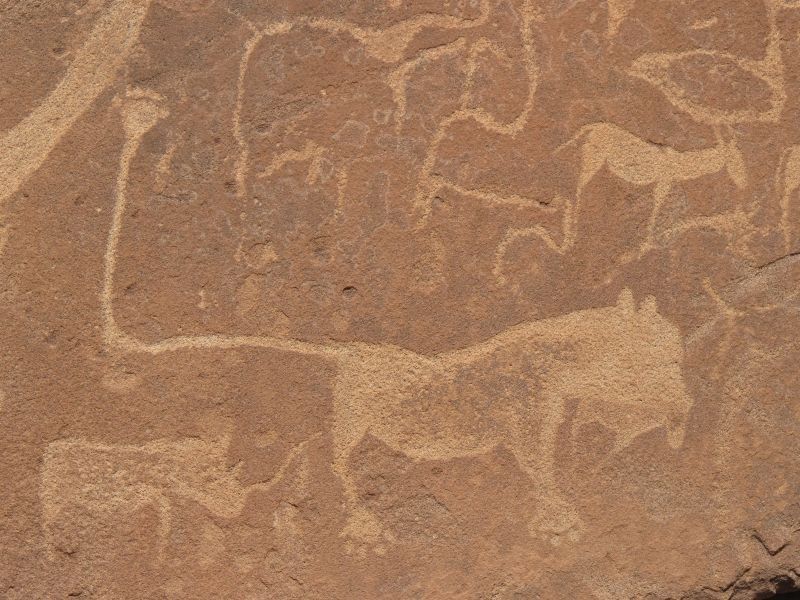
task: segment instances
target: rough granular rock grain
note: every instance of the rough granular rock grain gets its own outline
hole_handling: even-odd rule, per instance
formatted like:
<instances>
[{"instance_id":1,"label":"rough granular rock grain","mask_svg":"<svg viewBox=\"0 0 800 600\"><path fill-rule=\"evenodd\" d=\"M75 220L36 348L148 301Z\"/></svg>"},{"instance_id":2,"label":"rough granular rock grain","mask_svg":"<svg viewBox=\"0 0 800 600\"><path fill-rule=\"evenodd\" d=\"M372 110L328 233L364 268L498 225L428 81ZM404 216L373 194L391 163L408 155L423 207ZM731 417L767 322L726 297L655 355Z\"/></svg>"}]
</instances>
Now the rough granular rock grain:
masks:
<instances>
[{"instance_id":1,"label":"rough granular rock grain","mask_svg":"<svg viewBox=\"0 0 800 600\"><path fill-rule=\"evenodd\" d=\"M8 598L430 598L567 600L759 599L800 588L800 3L789 0L385 0L345 2L223 0L21 0L0 5L0 554L0 594Z\"/></svg>"}]
</instances>

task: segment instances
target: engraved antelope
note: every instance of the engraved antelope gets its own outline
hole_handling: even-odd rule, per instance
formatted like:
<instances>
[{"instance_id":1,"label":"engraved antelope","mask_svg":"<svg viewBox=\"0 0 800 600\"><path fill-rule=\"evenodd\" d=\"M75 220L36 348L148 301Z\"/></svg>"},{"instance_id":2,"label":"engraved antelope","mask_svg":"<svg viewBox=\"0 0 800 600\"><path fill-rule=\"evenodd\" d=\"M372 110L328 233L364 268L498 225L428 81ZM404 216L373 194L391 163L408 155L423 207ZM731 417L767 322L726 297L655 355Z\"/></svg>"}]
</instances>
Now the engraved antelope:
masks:
<instances>
[{"instance_id":1,"label":"engraved antelope","mask_svg":"<svg viewBox=\"0 0 800 600\"><path fill-rule=\"evenodd\" d=\"M585 187L605 165L614 176L638 186L654 185L653 206L648 224L646 238L640 250L640 255L655 247L656 226L659 213L673 186L678 183L692 180L725 170L738 189L743 189L747 184L745 162L735 140L725 141L718 136L718 145L697 150L678 151L671 147L648 142L613 124L600 122L583 126L575 136L556 150L558 152L570 146L580 145L580 163L575 203L579 205ZM565 232L565 240L574 240L574 232ZM567 221L570 226L574 226L574 219ZM572 213L578 212L573 206Z\"/></svg>"}]
</instances>

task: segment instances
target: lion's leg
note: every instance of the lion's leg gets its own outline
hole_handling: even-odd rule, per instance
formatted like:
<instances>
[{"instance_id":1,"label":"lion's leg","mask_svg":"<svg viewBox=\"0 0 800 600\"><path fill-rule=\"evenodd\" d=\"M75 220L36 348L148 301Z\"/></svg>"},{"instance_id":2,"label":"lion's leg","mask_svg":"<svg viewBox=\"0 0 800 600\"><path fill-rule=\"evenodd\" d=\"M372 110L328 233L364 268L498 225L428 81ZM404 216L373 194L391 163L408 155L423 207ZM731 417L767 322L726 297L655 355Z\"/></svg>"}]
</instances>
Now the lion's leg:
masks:
<instances>
[{"instance_id":1,"label":"lion's leg","mask_svg":"<svg viewBox=\"0 0 800 600\"><path fill-rule=\"evenodd\" d=\"M347 522L342 534L347 537L369 542L377 541L382 534L380 522L367 508L362 505L355 480L348 461L354 449L367 433L368 425L353 408L350 402L344 401L340 398L336 398L334 402L335 407L333 437L333 468L342 483ZM337 389L336 394L341 394L345 392Z\"/></svg>"},{"instance_id":2,"label":"lion's leg","mask_svg":"<svg viewBox=\"0 0 800 600\"><path fill-rule=\"evenodd\" d=\"M591 181L602 168L606 162L606 155L594 144L589 139L584 145L581 152L581 166L574 200L567 200L568 206L565 206L565 212L562 231L563 235L561 251L565 252L573 246L576 240L577 222L585 189Z\"/></svg>"},{"instance_id":3,"label":"lion's leg","mask_svg":"<svg viewBox=\"0 0 800 600\"><path fill-rule=\"evenodd\" d=\"M563 497L559 483L560 478L556 463L557 433L563 421L564 406L562 400L556 396L549 396L541 406L543 411L538 439L528 431L526 436L522 431L515 435L515 446L513 451L521 465L536 485L539 499L536 514L529 524L531 534L538 537L544 535L554 543L558 543L565 534L571 540L577 539L580 521L574 506Z\"/></svg>"},{"instance_id":4,"label":"lion's leg","mask_svg":"<svg viewBox=\"0 0 800 600\"><path fill-rule=\"evenodd\" d=\"M171 506L168 498L159 492L155 492L154 498L159 517L158 530L158 561L162 563L166 556L166 550L169 542L169 538L171 530Z\"/></svg>"},{"instance_id":5,"label":"lion's leg","mask_svg":"<svg viewBox=\"0 0 800 600\"><path fill-rule=\"evenodd\" d=\"M653 204L651 214L648 222L647 235L645 241L642 245L640 251L640 256L655 248L656 228L660 212L671 190L672 185L670 181L658 181L655 186L653 196Z\"/></svg>"}]
</instances>

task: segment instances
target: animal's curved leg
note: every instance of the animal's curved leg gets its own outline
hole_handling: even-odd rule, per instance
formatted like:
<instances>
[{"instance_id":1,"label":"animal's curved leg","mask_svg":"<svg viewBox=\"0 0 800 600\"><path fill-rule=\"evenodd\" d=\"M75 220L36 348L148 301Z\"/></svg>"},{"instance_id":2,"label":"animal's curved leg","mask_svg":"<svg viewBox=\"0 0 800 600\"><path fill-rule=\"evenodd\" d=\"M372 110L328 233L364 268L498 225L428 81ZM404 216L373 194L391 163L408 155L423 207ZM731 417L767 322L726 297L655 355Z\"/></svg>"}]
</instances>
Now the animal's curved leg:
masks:
<instances>
[{"instance_id":1,"label":"animal's curved leg","mask_svg":"<svg viewBox=\"0 0 800 600\"><path fill-rule=\"evenodd\" d=\"M157 493L155 500L159 518L158 535L158 561L163 561L166 555L166 551L169 541L169 537L171 529L171 507L168 498L162 494Z\"/></svg>"},{"instance_id":2,"label":"animal's curved leg","mask_svg":"<svg viewBox=\"0 0 800 600\"><path fill-rule=\"evenodd\" d=\"M333 435L333 468L342 483L347 521L341 535L345 537L367 543L375 543L381 539L383 532L383 528L378 518L361 503L357 487L348 462L352 452L360 441L366 434L368 429L365 423L358 419L358 415L347 406L339 405L335 411Z\"/></svg>"},{"instance_id":3,"label":"animal's curved leg","mask_svg":"<svg viewBox=\"0 0 800 600\"><path fill-rule=\"evenodd\" d=\"M647 241L651 248L654 246L655 230L660 211L671 190L671 182L667 181L665 182L658 182L655 187L654 192L653 205L651 215L648 224L648 234Z\"/></svg>"},{"instance_id":4,"label":"animal's curved leg","mask_svg":"<svg viewBox=\"0 0 800 600\"><path fill-rule=\"evenodd\" d=\"M791 250L792 237L791 206L792 197L800 188L800 145L791 148L784 153L778 172L777 179L783 179L778 184L782 193L780 202L781 212L781 227L784 243L784 251L788 254Z\"/></svg>"},{"instance_id":5,"label":"animal's curved leg","mask_svg":"<svg viewBox=\"0 0 800 600\"><path fill-rule=\"evenodd\" d=\"M530 534L536 537L544 536L556 545L565 537L572 542L579 538L582 524L574 506L563 497L558 482L556 456L557 433L563 421L564 404L560 398L551 396L542 406L544 411L537 444L532 444L530 438L517 434L513 451L518 460L537 487L538 502L536 514L529 524Z\"/></svg>"},{"instance_id":6,"label":"animal's curved leg","mask_svg":"<svg viewBox=\"0 0 800 600\"><path fill-rule=\"evenodd\" d=\"M638 252L634 251L627 255L623 262L626 263L642 257L657 246L655 242L656 236L656 230L659 214L671 190L672 185L671 181L660 181L656 183L653 194L653 204L650 216L648 220L647 230L645 239L640 246Z\"/></svg>"}]
</instances>

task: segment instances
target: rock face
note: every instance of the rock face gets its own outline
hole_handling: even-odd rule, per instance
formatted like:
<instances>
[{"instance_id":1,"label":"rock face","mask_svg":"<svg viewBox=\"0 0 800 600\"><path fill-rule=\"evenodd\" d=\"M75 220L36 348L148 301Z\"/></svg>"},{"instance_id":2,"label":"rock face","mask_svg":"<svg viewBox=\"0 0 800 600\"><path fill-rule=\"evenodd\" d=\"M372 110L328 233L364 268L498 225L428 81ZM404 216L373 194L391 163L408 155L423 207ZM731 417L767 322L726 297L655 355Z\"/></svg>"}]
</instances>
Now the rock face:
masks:
<instances>
[{"instance_id":1,"label":"rock face","mask_svg":"<svg viewBox=\"0 0 800 600\"><path fill-rule=\"evenodd\" d=\"M0 590L5 598L482 599L761 599L800 588L800 5L795 0L373 0L312 2L304 0L18 0L0 8L0 494Z\"/></svg>"}]
</instances>

